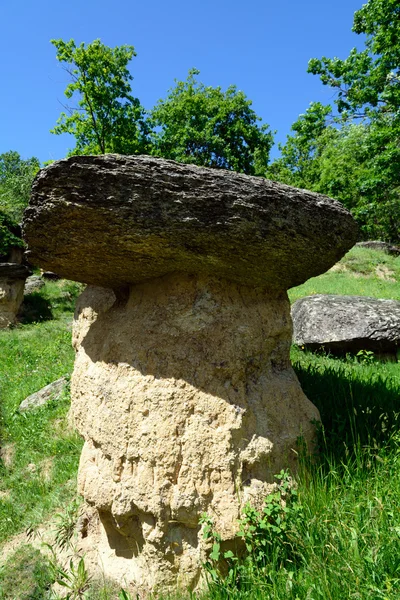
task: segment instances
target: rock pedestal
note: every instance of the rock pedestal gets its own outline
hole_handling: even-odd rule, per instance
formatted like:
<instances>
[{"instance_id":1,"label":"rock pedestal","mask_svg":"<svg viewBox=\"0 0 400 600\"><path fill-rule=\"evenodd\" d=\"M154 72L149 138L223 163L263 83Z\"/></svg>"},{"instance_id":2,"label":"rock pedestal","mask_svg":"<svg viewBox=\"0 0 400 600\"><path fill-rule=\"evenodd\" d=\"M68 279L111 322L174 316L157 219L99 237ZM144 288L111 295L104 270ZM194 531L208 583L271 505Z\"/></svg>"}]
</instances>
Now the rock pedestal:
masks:
<instances>
[{"instance_id":1,"label":"rock pedestal","mask_svg":"<svg viewBox=\"0 0 400 600\"><path fill-rule=\"evenodd\" d=\"M0 329L6 328L15 323L17 314L22 303L24 295L24 288L26 279L29 274L29 269L23 265L11 263L0 263Z\"/></svg>"},{"instance_id":2,"label":"rock pedestal","mask_svg":"<svg viewBox=\"0 0 400 600\"><path fill-rule=\"evenodd\" d=\"M129 582L149 589L166 584L194 587L199 577L204 548L199 522L202 513L207 512L224 539L233 539L237 531L241 508L249 501L260 508L267 493L271 492L274 475L285 467L295 467L298 436L310 442L314 434L313 421L319 419L318 411L304 395L289 362L291 327L288 298L285 293L269 294L267 289L245 287L225 280L195 275L173 274L131 287L126 305L113 305L108 291L90 288L80 297L74 329L74 343L77 353L72 385L74 421L86 440L79 471L79 491L89 503L97 507L106 537L101 552L106 573L113 577L115 570ZM93 305L104 303L101 310L94 319Z\"/></svg>"},{"instance_id":3,"label":"rock pedestal","mask_svg":"<svg viewBox=\"0 0 400 600\"><path fill-rule=\"evenodd\" d=\"M31 261L62 276L91 284L78 300L74 330L76 360L71 388L73 418L85 441L79 469L79 490L95 518L85 524L82 543L108 576L138 593L198 585L206 552L200 524L201 513L208 513L226 544L236 536L241 508L248 502L259 508L273 485L273 476L283 468L296 469L296 442L301 436L312 451L317 410L304 395L288 360L292 331L286 289L331 267L355 243L356 224L340 204L325 197L260 179L145 157L97 157L76 157L53 164L38 175L24 225Z\"/></svg>"}]
</instances>

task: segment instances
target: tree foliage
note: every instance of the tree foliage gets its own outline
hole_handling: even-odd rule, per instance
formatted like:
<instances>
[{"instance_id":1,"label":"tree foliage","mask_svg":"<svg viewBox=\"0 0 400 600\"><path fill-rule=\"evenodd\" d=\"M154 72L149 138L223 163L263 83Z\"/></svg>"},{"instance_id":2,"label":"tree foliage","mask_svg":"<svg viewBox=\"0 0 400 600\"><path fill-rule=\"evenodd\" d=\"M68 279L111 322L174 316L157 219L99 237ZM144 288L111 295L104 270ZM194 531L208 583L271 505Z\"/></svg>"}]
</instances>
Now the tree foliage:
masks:
<instances>
[{"instance_id":1,"label":"tree foliage","mask_svg":"<svg viewBox=\"0 0 400 600\"><path fill-rule=\"evenodd\" d=\"M323 84L331 87L338 92L335 99L337 111L336 116L327 108L314 103L292 127L294 133L281 148L281 157L270 166L268 173L272 178L334 196L343 202L353 213L359 223L364 237L377 237L399 243L400 239L400 7L398 0L370 0L354 14L353 31L365 36L365 48L360 51L354 48L346 59L332 58L310 59L308 72L319 75Z\"/></svg>"},{"instance_id":2,"label":"tree foliage","mask_svg":"<svg viewBox=\"0 0 400 600\"><path fill-rule=\"evenodd\" d=\"M32 184L35 175L40 168L40 163L38 159L34 157L25 160L21 158L18 152L14 151L10 151L0 155L0 211L7 216L12 222L17 223L21 221L23 212L28 203Z\"/></svg>"},{"instance_id":3,"label":"tree foliage","mask_svg":"<svg viewBox=\"0 0 400 600\"><path fill-rule=\"evenodd\" d=\"M370 0L354 13L353 30L356 34L365 34L365 48L360 52L354 47L346 59L332 58L310 59L308 71L319 75L323 84L337 89L338 93L336 101L339 112L351 115L372 116L377 113L397 113L400 105L400 5L398 0Z\"/></svg>"},{"instance_id":4,"label":"tree foliage","mask_svg":"<svg viewBox=\"0 0 400 600\"><path fill-rule=\"evenodd\" d=\"M57 59L66 65L65 68L72 79L64 92L68 100L75 99L78 103L71 107L66 107L67 112L63 112L52 132L56 134L69 133L75 136L76 146L70 154L102 154L109 152L132 154L145 151L147 142L147 127L145 117L145 112L138 99L133 96L130 83L132 77L128 69L128 63L136 54L133 46L124 45L113 48L103 45L100 40L96 40L86 46L83 42L78 47L73 40L66 42L60 39L51 41L57 50Z\"/></svg>"},{"instance_id":5,"label":"tree foliage","mask_svg":"<svg viewBox=\"0 0 400 600\"><path fill-rule=\"evenodd\" d=\"M200 72L192 68L186 81L177 81L175 87L169 91L166 99L160 100L151 113L151 123L154 129L152 136L153 154L185 163L191 163L203 166L229 169L249 174L264 175L273 138L268 126L259 124L260 119L251 107L251 101L234 86L230 86L225 92L219 87L206 86L195 78Z\"/></svg>"},{"instance_id":6,"label":"tree foliage","mask_svg":"<svg viewBox=\"0 0 400 600\"><path fill-rule=\"evenodd\" d=\"M278 145L282 155L270 165L267 171L267 177L301 188L314 189L318 183L320 175L319 163L323 149L329 140L337 136L337 129L329 125L328 118L331 112L331 107L317 102L311 104L304 114L300 115L298 119L291 127L293 134L288 136L285 144Z\"/></svg>"}]
</instances>

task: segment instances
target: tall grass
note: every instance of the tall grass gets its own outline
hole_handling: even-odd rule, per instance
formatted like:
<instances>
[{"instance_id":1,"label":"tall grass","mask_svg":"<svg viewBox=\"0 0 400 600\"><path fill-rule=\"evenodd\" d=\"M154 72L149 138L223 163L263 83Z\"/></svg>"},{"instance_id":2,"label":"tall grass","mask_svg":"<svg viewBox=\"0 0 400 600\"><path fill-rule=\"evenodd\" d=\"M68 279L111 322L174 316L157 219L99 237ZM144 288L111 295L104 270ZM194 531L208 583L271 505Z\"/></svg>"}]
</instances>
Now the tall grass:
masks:
<instances>
[{"instance_id":1,"label":"tall grass","mask_svg":"<svg viewBox=\"0 0 400 600\"><path fill-rule=\"evenodd\" d=\"M38 524L51 514L52 510L70 497L75 488L76 472L82 441L68 426L69 392L68 387L60 398L51 402L46 406L28 413L19 413L18 408L23 399L60 377L72 373L73 351L71 347L71 301L69 311L61 313L58 320L28 325L0 333L0 543L26 527Z\"/></svg>"}]
</instances>

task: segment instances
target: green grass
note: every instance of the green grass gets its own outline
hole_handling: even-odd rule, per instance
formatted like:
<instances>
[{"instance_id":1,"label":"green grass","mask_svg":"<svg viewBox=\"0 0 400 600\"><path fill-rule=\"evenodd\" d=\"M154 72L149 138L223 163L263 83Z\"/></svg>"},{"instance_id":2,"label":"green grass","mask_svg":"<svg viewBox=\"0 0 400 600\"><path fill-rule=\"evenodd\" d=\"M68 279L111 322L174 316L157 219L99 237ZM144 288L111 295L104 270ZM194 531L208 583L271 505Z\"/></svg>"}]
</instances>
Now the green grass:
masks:
<instances>
[{"instance_id":1,"label":"green grass","mask_svg":"<svg viewBox=\"0 0 400 600\"><path fill-rule=\"evenodd\" d=\"M359 295L400 300L400 257L393 257L382 252L358 247L353 247L335 267L324 274L310 279L303 284L288 291L291 303L302 297L315 294Z\"/></svg>"},{"instance_id":2,"label":"green grass","mask_svg":"<svg viewBox=\"0 0 400 600\"><path fill-rule=\"evenodd\" d=\"M0 442L1 448L0 473L0 543L29 526L36 526L51 514L52 510L70 497L76 486L76 471L82 443L78 435L67 427L67 415L69 404L69 390L46 406L27 413L18 413L18 406L24 398L64 375L71 375L73 363L73 351L71 345L71 312L61 312L57 320L28 325L0 332Z\"/></svg>"},{"instance_id":3,"label":"green grass","mask_svg":"<svg viewBox=\"0 0 400 600\"><path fill-rule=\"evenodd\" d=\"M42 600L45 598L49 598L48 591L53 580L48 560L42 555L40 551L27 544L20 547L8 559L0 570L0 600L7 600L12 598L14 600Z\"/></svg>"},{"instance_id":4,"label":"green grass","mask_svg":"<svg viewBox=\"0 0 400 600\"><path fill-rule=\"evenodd\" d=\"M190 596L203 600L237 599L256 600L399 600L400 594L400 363L378 362L368 354L340 358L306 352L293 346L291 359L304 391L320 411L322 424L318 431L318 446L312 457L301 456L295 501L286 503L287 512L278 512L281 505L271 504L282 521L278 529L268 528L256 541L265 541L263 553L235 561L230 557L232 572L230 578L219 574L203 593ZM73 357L70 345L70 309L57 300L57 288L48 300L56 319L2 333L0 337L0 380L5 443L15 446L12 468L3 467L0 489L9 493L11 501L0 500L0 539L4 540L30 523L38 523L74 495L77 463L81 441L72 434L65 434L65 415L68 408L68 394L61 401L24 418L15 412L21 400L30 393L71 370ZM347 293L400 299L400 261L380 252L356 248L342 260L345 270L329 272L290 291L291 300L312 293ZM119 590L103 582L91 585L87 598L91 600L112 600L121 598ZM25 562L17 555L0 572L7 590L12 590L18 570L12 566ZM38 584L34 575L29 575L31 595L25 596L8 591L1 599L34 598ZM41 476L40 464L49 457L53 462L50 482ZM42 564L43 558L35 554L34 559L25 561L36 574L34 564ZM385 271L394 281L380 279L376 274ZM31 462L39 467L34 472L26 471ZM52 580L47 572L47 583L39 582L43 590Z\"/></svg>"}]
</instances>

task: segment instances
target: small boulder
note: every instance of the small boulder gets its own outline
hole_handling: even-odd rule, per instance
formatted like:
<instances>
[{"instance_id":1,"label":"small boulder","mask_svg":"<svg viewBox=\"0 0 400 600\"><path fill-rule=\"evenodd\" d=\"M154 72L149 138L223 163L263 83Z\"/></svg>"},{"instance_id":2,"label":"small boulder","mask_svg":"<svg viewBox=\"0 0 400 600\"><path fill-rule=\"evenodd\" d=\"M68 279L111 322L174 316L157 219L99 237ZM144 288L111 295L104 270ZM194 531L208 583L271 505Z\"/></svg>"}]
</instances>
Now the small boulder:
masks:
<instances>
[{"instance_id":1,"label":"small boulder","mask_svg":"<svg viewBox=\"0 0 400 600\"><path fill-rule=\"evenodd\" d=\"M58 398L60 396L67 384L67 378L64 376L49 384L40 390L29 396L20 404L19 408L19 412L23 412L33 410L48 403L50 400Z\"/></svg>"},{"instance_id":2,"label":"small boulder","mask_svg":"<svg viewBox=\"0 0 400 600\"><path fill-rule=\"evenodd\" d=\"M330 352L339 354L349 352L357 352L361 350L369 350L381 355L396 355L397 350L400 346L400 302L395 300L374 298L358 296L323 295L319 294L302 298L294 303L291 310L294 332L293 339L294 343L312 350L323 349Z\"/></svg>"},{"instance_id":3,"label":"small boulder","mask_svg":"<svg viewBox=\"0 0 400 600\"><path fill-rule=\"evenodd\" d=\"M31 275L33 276L28 277L25 283L24 294L25 295L30 295L31 293L39 291L41 288L45 286L45 283L41 277L36 275Z\"/></svg>"}]
</instances>

